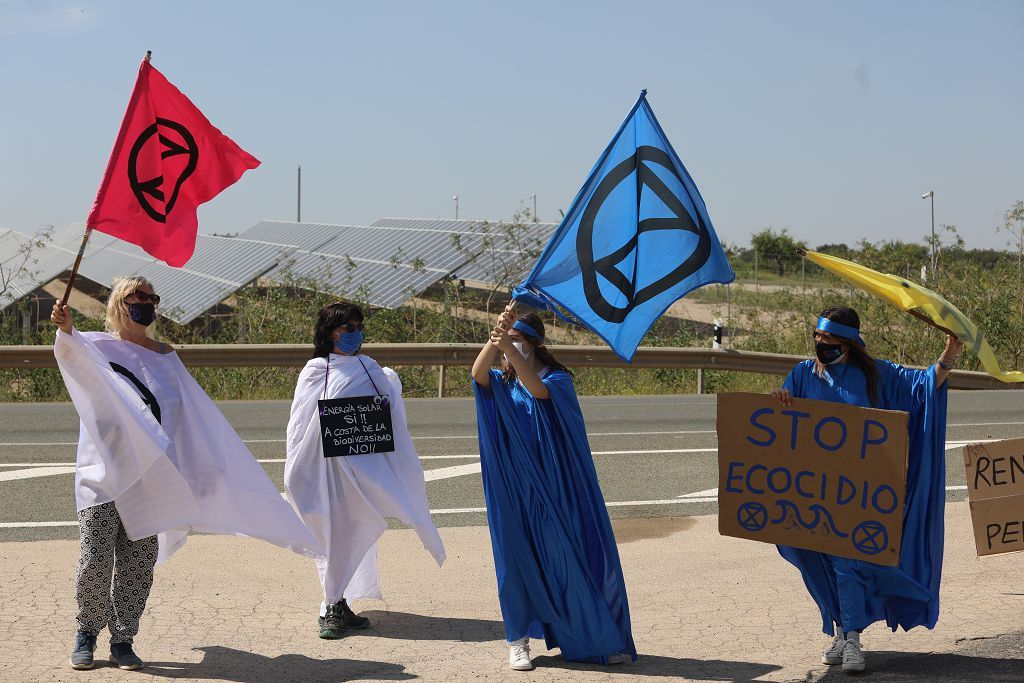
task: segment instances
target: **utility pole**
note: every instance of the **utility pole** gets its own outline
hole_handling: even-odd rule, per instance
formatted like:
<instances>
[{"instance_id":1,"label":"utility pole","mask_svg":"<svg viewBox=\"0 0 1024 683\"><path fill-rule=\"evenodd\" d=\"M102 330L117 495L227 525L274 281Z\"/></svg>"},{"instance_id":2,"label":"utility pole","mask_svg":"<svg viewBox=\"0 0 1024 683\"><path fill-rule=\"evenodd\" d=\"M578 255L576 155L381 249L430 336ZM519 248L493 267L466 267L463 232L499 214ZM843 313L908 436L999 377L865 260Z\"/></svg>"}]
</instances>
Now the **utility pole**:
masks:
<instances>
[{"instance_id":1,"label":"utility pole","mask_svg":"<svg viewBox=\"0 0 1024 683\"><path fill-rule=\"evenodd\" d=\"M301 222L301 165L299 165L297 171L297 217L296 222Z\"/></svg>"},{"instance_id":2,"label":"utility pole","mask_svg":"<svg viewBox=\"0 0 1024 683\"><path fill-rule=\"evenodd\" d=\"M932 281L933 287L937 287L936 249L935 227L934 214L934 190L931 190L921 196L923 198L930 198L931 202L931 263Z\"/></svg>"}]
</instances>

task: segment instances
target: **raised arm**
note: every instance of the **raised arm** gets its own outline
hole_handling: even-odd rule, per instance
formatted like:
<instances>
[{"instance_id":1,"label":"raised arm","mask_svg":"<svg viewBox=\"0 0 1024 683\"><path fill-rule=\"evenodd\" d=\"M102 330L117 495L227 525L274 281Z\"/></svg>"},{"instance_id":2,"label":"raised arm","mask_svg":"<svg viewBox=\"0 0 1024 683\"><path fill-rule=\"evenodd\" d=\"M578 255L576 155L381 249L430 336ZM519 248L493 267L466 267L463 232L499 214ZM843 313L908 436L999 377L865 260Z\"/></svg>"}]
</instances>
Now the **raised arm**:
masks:
<instances>
[{"instance_id":1,"label":"raised arm","mask_svg":"<svg viewBox=\"0 0 1024 683\"><path fill-rule=\"evenodd\" d=\"M953 367L963 347L963 342L953 335L947 335L946 345L935 366L935 372L936 388L941 387L946 380L950 371Z\"/></svg>"},{"instance_id":2,"label":"raised arm","mask_svg":"<svg viewBox=\"0 0 1024 683\"><path fill-rule=\"evenodd\" d=\"M501 314L495 326L490 333L488 341L482 347L473 365L471 375L475 382L485 388L490 388L490 368L496 364L500 350L495 341L497 333L501 330L508 330L514 320L513 302L510 302Z\"/></svg>"}]
</instances>

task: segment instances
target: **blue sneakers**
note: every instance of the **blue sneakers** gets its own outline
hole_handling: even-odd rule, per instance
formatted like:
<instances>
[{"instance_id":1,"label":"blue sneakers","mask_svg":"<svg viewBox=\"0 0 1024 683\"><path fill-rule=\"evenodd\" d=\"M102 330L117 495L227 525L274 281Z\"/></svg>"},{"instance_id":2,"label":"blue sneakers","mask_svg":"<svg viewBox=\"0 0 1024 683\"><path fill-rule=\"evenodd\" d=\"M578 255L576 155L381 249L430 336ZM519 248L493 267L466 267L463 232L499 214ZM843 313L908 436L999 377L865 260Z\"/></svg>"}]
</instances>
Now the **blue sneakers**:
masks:
<instances>
[{"instance_id":1,"label":"blue sneakers","mask_svg":"<svg viewBox=\"0 0 1024 683\"><path fill-rule=\"evenodd\" d=\"M131 643L111 643L110 648L111 648L110 661L122 670L132 671L137 670L143 667L143 661L134 653Z\"/></svg>"},{"instance_id":2,"label":"blue sneakers","mask_svg":"<svg viewBox=\"0 0 1024 683\"><path fill-rule=\"evenodd\" d=\"M96 645L97 635L84 631L77 631L76 637L75 646L70 659L71 668L78 670L84 670L91 669L94 665L94 652Z\"/></svg>"}]
</instances>

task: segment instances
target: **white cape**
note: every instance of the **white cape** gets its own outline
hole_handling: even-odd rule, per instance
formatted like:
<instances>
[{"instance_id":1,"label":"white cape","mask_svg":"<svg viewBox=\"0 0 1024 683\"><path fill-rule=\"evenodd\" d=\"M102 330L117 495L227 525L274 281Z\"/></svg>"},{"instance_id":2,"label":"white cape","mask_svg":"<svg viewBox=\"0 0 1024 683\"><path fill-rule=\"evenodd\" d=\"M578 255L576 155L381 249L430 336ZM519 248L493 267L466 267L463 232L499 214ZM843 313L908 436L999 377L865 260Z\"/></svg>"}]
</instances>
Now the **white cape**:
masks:
<instances>
[{"instance_id":1,"label":"white cape","mask_svg":"<svg viewBox=\"0 0 1024 683\"><path fill-rule=\"evenodd\" d=\"M58 331L53 352L81 421L76 473L76 504L78 510L113 501L129 538L135 540L158 534L160 563L185 543L188 531L257 537L307 556L317 556L324 550L283 499L274 484L209 397L193 379L174 352L160 354L108 334L75 330L71 335ZM122 373L114 371L111 362L130 372L151 394L150 398Z\"/></svg>"},{"instance_id":2,"label":"white cape","mask_svg":"<svg viewBox=\"0 0 1024 683\"><path fill-rule=\"evenodd\" d=\"M298 378L287 434L287 459L285 469L285 485L291 505L326 549L326 555L316 559L327 605L344 597L349 600L367 598L382 599L376 555L376 543L387 527L385 517L394 517L413 527L424 546L440 566L446 557L443 544L430 516L423 471L409 433L399 377L391 368L382 368L368 356L330 355L329 359L315 358L307 363ZM374 383L381 393L390 393L395 452L324 458L317 403L326 394L327 399L376 395Z\"/></svg>"}]
</instances>

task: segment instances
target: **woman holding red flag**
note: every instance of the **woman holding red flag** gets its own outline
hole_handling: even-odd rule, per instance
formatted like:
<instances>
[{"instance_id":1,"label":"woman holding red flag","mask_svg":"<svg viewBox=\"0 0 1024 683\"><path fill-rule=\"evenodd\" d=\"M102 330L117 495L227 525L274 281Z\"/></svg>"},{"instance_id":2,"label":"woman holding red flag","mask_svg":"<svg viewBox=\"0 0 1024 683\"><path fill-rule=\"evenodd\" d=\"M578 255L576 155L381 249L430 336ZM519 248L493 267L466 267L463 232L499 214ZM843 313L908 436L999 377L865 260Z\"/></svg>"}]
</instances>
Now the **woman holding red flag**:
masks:
<instances>
[{"instance_id":1,"label":"woman holding red flag","mask_svg":"<svg viewBox=\"0 0 1024 683\"><path fill-rule=\"evenodd\" d=\"M256 537L311 557L322 550L221 413L186 370L172 347L149 336L160 298L144 277L116 279L107 303L105 333L76 331L67 304L56 303L50 319L58 328L53 352L81 421L75 487L81 545L76 584L78 630L70 664L75 669L92 669L97 636L104 627L110 628L110 659L121 669L134 670L144 666L132 647L153 580L153 569L184 544L189 530Z\"/></svg>"}]
</instances>

